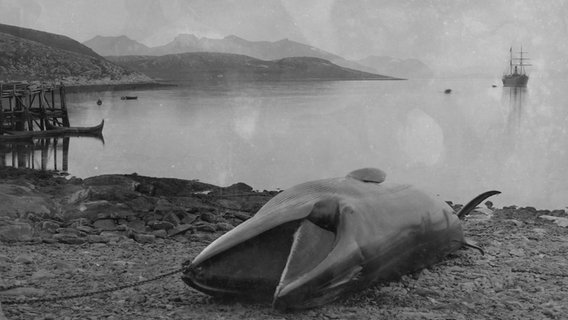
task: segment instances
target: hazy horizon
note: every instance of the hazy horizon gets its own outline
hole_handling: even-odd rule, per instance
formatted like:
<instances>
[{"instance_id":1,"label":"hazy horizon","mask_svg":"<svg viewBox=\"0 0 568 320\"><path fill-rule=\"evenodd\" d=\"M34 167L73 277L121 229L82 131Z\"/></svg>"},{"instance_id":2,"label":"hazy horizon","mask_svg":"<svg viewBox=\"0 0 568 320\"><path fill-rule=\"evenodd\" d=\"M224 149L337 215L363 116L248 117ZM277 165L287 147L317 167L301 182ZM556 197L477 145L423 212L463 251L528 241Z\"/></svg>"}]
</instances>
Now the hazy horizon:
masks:
<instances>
[{"instance_id":1,"label":"hazy horizon","mask_svg":"<svg viewBox=\"0 0 568 320\"><path fill-rule=\"evenodd\" d=\"M566 65L568 54L568 4L564 1L416 1L363 1L317 0L306 3L298 0L185 1L181 0L105 0L97 1L69 0L0 0L0 22L65 35L83 43L96 36L125 36L149 46L159 46L171 41L179 34L193 34L199 37L220 38L233 35L252 41L275 41L287 38L354 60L370 56L389 56L402 59L413 58L419 59L438 72L446 72L459 69L477 73L495 73L497 77L505 67L510 46L518 49L522 45L532 59L533 73L550 72Z\"/></svg>"}]
</instances>

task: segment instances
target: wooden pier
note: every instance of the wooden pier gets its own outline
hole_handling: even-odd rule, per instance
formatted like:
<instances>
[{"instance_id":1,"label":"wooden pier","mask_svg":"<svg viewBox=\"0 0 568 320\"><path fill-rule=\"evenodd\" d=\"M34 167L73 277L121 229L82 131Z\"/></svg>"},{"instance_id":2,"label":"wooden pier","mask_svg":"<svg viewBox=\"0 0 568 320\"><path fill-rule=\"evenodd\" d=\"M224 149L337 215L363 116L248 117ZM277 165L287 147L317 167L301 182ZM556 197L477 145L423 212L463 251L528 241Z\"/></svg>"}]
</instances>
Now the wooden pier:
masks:
<instances>
[{"instance_id":1,"label":"wooden pier","mask_svg":"<svg viewBox=\"0 0 568 320\"><path fill-rule=\"evenodd\" d=\"M64 128L70 127L69 118L66 104L65 93L65 87L62 85L57 86L51 85L32 85L24 83L0 83L0 135L8 131L44 131L59 127Z\"/></svg>"},{"instance_id":2,"label":"wooden pier","mask_svg":"<svg viewBox=\"0 0 568 320\"><path fill-rule=\"evenodd\" d=\"M35 140L33 143L17 142L11 142L0 145L0 168L4 167L25 168L43 170L68 171L70 137L52 137Z\"/></svg>"}]
</instances>

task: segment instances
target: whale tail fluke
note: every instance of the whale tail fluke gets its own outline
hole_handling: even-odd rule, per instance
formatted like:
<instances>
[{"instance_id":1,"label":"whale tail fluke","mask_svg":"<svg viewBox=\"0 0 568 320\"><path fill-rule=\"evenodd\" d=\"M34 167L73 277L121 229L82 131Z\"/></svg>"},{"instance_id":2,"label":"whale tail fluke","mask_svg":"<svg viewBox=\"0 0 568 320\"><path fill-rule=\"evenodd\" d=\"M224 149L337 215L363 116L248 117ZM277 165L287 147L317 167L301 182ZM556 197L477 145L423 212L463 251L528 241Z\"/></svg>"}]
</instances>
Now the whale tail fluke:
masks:
<instances>
[{"instance_id":1,"label":"whale tail fluke","mask_svg":"<svg viewBox=\"0 0 568 320\"><path fill-rule=\"evenodd\" d=\"M479 195L473 199L462 208L457 214L459 218L459 219L463 219L474 209L483 201L489 197L501 193L500 191L492 190L493 191L488 191L483 193Z\"/></svg>"}]
</instances>

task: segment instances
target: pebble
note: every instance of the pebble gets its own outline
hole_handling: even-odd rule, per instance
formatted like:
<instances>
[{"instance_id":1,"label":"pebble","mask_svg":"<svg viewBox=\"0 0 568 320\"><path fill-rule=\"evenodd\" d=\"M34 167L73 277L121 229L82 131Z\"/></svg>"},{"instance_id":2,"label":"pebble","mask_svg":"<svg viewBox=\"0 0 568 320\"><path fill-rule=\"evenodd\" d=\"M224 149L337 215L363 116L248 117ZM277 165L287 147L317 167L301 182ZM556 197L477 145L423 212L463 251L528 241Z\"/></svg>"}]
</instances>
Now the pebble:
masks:
<instances>
[{"instance_id":1,"label":"pebble","mask_svg":"<svg viewBox=\"0 0 568 320\"><path fill-rule=\"evenodd\" d=\"M42 269L40 269L32 274L31 279L36 280L50 278L54 277L54 274L46 270Z\"/></svg>"},{"instance_id":2,"label":"pebble","mask_svg":"<svg viewBox=\"0 0 568 320\"><path fill-rule=\"evenodd\" d=\"M242 221L247 220L250 218L250 215L244 213L238 212L233 212L232 215L236 218L242 220Z\"/></svg>"},{"instance_id":3,"label":"pebble","mask_svg":"<svg viewBox=\"0 0 568 320\"><path fill-rule=\"evenodd\" d=\"M59 270L74 270L77 268L72 264L64 261L58 260L59 261L55 261L54 264L55 268Z\"/></svg>"},{"instance_id":4,"label":"pebble","mask_svg":"<svg viewBox=\"0 0 568 320\"><path fill-rule=\"evenodd\" d=\"M33 263L33 258L31 255L27 254L20 254L22 255L18 255L14 260L16 263L29 264Z\"/></svg>"},{"instance_id":5,"label":"pebble","mask_svg":"<svg viewBox=\"0 0 568 320\"><path fill-rule=\"evenodd\" d=\"M8 256L1 254L0 255L0 263L6 263L10 261L10 258Z\"/></svg>"},{"instance_id":6,"label":"pebble","mask_svg":"<svg viewBox=\"0 0 568 320\"><path fill-rule=\"evenodd\" d=\"M152 234L142 234L136 233L138 234L134 234L134 238L137 242L145 244L148 243L153 243L155 240L156 236Z\"/></svg>"},{"instance_id":7,"label":"pebble","mask_svg":"<svg viewBox=\"0 0 568 320\"><path fill-rule=\"evenodd\" d=\"M216 224L216 229L219 231L229 231L233 229L234 228L231 224L223 222L221 222Z\"/></svg>"}]
</instances>

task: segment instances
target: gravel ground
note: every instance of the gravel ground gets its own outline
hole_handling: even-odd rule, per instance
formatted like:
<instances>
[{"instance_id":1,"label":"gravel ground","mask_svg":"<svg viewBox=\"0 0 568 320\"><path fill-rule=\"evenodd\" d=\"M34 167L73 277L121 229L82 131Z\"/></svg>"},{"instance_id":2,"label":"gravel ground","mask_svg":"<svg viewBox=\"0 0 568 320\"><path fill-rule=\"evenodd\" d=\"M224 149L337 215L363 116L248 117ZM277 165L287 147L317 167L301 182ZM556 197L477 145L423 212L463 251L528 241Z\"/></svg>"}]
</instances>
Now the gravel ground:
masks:
<instances>
[{"instance_id":1,"label":"gravel ground","mask_svg":"<svg viewBox=\"0 0 568 320\"><path fill-rule=\"evenodd\" d=\"M517 209L498 209L490 219L483 215L472 216L465 224L466 236L485 250L485 256L472 249L462 250L418 275L405 277L397 282L380 284L320 308L291 313L274 312L269 306L249 304L245 302L216 300L190 288L181 281L178 274L151 282L144 285L109 293L62 301L14 305L3 303L0 315L8 319L271 319L565 319L568 312L568 230L538 216L544 214L531 208ZM152 244L140 244L128 239L115 244L89 244L75 245L53 244L3 244L0 253L0 285L18 284L25 287L0 292L0 300L55 296L83 293L147 279L181 267L182 262L194 256L219 234L199 238L194 241L180 242L164 238Z\"/></svg>"}]
</instances>

